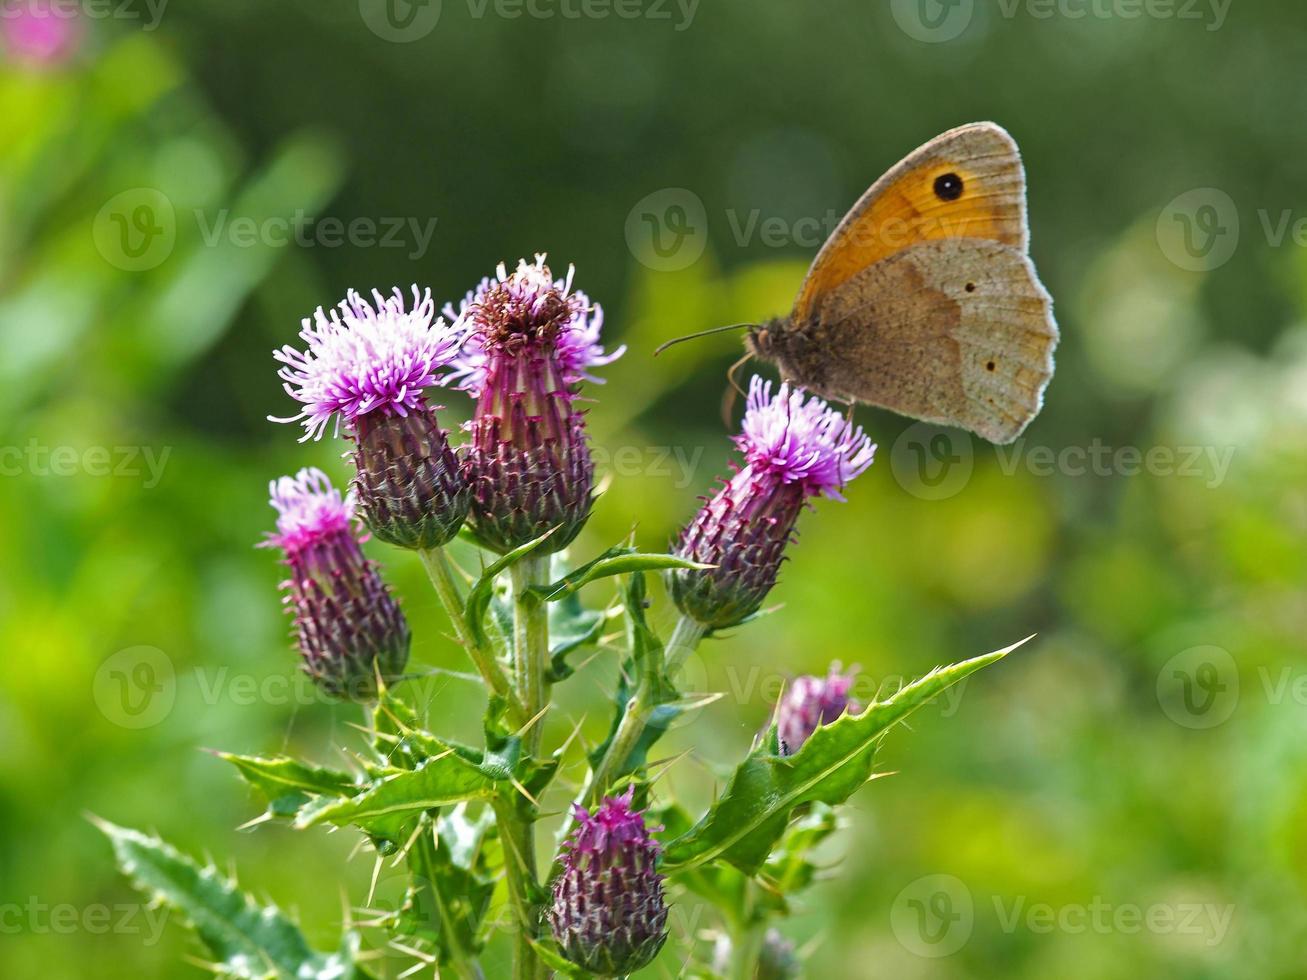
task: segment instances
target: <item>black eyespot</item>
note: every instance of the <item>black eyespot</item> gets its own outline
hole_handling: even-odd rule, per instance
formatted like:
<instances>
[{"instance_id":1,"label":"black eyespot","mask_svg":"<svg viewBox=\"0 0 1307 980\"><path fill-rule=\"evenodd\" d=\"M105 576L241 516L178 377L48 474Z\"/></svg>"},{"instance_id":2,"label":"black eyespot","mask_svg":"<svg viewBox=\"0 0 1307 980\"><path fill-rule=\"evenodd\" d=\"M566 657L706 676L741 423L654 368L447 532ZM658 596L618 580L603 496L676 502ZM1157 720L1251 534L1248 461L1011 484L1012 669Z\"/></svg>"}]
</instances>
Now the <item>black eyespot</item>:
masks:
<instances>
[{"instance_id":1,"label":"black eyespot","mask_svg":"<svg viewBox=\"0 0 1307 980\"><path fill-rule=\"evenodd\" d=\"M965 285L966 292L971 293L975 292L977 288L976 284L970 282Z\"/></svg>"},{"instance_id":2,"label":"black eyespot","mask_svg":"<svg viewBox=\"0 0 1307 980\"><path fill-rule=\"evenodd\" d=\"M958 174L952 172L939 176L934 182L934 192L942 201L956 201L963 195L965 187L963 179Z\"/></svg>"},{"instance_id":3,"label":"black eyespot","mask_svg":"<svg viewBox=\"0 0 1307 980\"><path fill-rule=\"evenodd\" d=\"M996 368L995 362L991 360L987 363L986 367L988 371L993 372Z\"/></svg>"}]
</instances>

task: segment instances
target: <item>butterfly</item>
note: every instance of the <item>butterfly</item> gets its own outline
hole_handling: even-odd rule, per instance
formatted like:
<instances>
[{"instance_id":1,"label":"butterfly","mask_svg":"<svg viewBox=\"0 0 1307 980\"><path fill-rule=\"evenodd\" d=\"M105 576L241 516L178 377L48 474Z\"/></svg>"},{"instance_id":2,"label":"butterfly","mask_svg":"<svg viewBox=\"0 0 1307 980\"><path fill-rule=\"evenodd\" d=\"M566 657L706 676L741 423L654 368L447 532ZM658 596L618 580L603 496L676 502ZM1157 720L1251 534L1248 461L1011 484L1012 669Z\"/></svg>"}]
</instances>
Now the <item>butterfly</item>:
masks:
<instances>
[{"instance_id":1,"label":"butterfly","mask_svg":"<svg viewBox=\"0 0 1307 980\"><path fill-rule=\"evenodd\" d=\"M750 355L775 363L785 379L829 399L878 406L921 420L964 428L994 443L1012 443L1038 413L1054 369L1053 354L1059 337L1049 297L1029 257L1025 173L1016 142L1000 125L979 122L951 130L924 144L873 184L841 222L815 258L789 316L750 327L745 344Z\"/></svg>"}]
</instances>

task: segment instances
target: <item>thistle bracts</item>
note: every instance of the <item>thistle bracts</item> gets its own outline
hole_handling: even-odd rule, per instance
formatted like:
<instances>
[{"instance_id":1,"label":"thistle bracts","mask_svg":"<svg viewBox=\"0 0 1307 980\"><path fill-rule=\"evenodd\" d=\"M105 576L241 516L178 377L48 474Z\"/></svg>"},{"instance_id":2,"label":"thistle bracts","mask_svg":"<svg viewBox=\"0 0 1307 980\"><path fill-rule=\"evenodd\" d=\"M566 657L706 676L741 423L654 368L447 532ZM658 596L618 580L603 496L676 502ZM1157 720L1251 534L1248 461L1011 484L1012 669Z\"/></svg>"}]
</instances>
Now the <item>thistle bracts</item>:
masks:
<instances>
[{"instance_id":1,"label":"thistle bracts","mask_svg":"<svg viewBox=\"0 0 1307 980\"><path fill-rule=\"evenodd\" d=\"M304 352L286 346L274 355L284 365L279 373L288 392L305 406L298 416L280 421L303 421L306 439L320 437L333 416L344 422L345 433L354 441L355 487L360 513L366 525L379 539L402 547L428 549L444 545L457 533L466 516L471 496L459 463L424 394L427 388L449 382L446 369L458 352L462 337L441 318L435 318L432 297L413 288L413 309L407 309L398 288L388 297L374 291L372 303L353 291L329 313L319 308L313 318L303 320Z\"/></svg>"},{"instance_id":2,"label":"thistle bracts","mask_svg":"<svg viewBox=\"0 0 1307 980\"><path fill-rule=\"evenodd\" d=\"M464 300L460 311L445 310L467 334L454 365L455 374L477 399L468 458L472 495L471 525L480 543L502 554L555 530L541 552L559 551L573 540L590 515L595 471L585 436L584 416L575 406L578 388L589 367L610 362L623 351L606 354L598 342L603 312L571 287L571 270L565 280L554 280L541 255L533 265L522 261L511 276L501 263L495 278L486 280Z\"/></svg>"},{"instance_id":3,"label":"thistle bracts","mask_svg":"<svg viewBox=\"0 0 1307 980\"><path fill-rule=\"evenodd\" d=\"M657 955L666 938L667 909L664 900L662 878L656 867L660 850L641 814L631 809L631 791L622 796L605 799L592 815L582 807L575 807L576 826L564 844L563 869L553 884L553 902L547 916L554 938L567 959L588 972L605 977L624 976L645 966Z\"/></svg>"},{"instance_id":4,"label":"thistle bracts","mask_svg":"<svg viewBox=\"0 0 1307 980\"><path fill-rule=\"evenodd\" d=\"M472 527L480 543L503 554L558 527L541 552L558 551L573 540L589 516L593 495L594 469L586 438L581 414L572 409L573 396L562 386L555 364L547 357L531 354L490 359L486 385L479 398L473 421L468 459L472 498Z\"/></svg>"},{"instance_id":5,"label":"thistle bracts","mask_svg":"<svg viewBox=\"0 0 1307 980\"><path fill-rule=\"evenodd\" d=\"M867 437L823 401L783 384L773 398L771 384L752 378L741 434L734 439L746 462L703 507L679 537L676 555L713 568L672 571L669 578L673 598L681 612L711 630L736 626L757 611L774 585L801 510L812 496L840 498L840 489L870 465L876 448Z\"/></svg>"},{"instance_id":6,"label":"thistle bracts","mask_svg":"<svg viewBox=\"0 0 1307 980\"><path fill-rule=\"evenodd\" d=\"M777 728L779 747L781 755L790 755L797 752L818 727L833 722L847 711L858 712L861 708L850 696L855 677L854 671L844 673L839 664L833 664L825 678L809 675L799 676L788 686L775 710L774 721Z\"/></svg>"},{"instance_id":7,"label":"thistle bracts","mask_svg":"<svg viewBox=\"0 0 1307 980\"><path fill-rule=\"evenodd\" d=\"M739 624L758 610L776 582L785 551L805 499L800 488L793 485L767 485L761 493L746 471L740 471L703 507L682 533L674 552L680 557L713 567L675 571L669 574L672 596L680 611L708 628L726 628Z\"/></svg>"},{"instance_id":8,"label":"thistle bracts","mask_svg":"<svg viewBox=\"0 0 1307 980\"><path fill-rule=\"evenodd\" d=\"M458 532L466 518L471 500L471 491L461 463L438 424L434 409L422 404L403 416L369 413L356 419L351 436L356 446L353 456L357 474L353 484L364 523L378 539L397 546L413 549L432 549L448 543Z\"/></svg>"},{"instance_id":9,"label":"thistle bracts","mask_svg":"<svg viewBox=\"0 0 1307 980\"><path fill-rule=\"evenodd\" d=\"M282 548L291 576L283 583L286 604L294 618L294 628L304 670L326 694L362 702L376 697L378 676L389 684L401 675L407 662L410 640L408 623L374 566L363 554L354 528L355 518L353 497L343 497L319 469L304 469L293 477L283 477L270 484L270 503L278 511L277 530L263 544Z\"/></svg>"}]
</instances>

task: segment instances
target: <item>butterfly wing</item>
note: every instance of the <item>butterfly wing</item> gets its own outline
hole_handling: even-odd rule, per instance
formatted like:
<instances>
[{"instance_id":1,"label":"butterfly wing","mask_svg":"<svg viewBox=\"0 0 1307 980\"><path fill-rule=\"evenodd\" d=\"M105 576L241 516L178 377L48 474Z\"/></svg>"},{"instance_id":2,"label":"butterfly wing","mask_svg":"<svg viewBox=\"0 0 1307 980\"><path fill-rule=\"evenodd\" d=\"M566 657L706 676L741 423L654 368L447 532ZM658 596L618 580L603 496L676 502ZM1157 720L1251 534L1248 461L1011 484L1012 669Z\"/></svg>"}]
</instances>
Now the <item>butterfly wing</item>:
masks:
<instances>
[{"instance_id":1,"label":"butterfly wing","mask_svg":"<svg viewBox=\"0 0 1307 980\"><path fill-rule=\"evenodd\" d=\"M875 183L848 214L816 257L796 301L790 327L806 335L805 347L822 352L821 390L883 407L911 416L965 427L995 441L1012 441L1038 411L1052 370L1052 353L1058 339L1050 300L1029 260L1024 168L1015 141L997 124L979 123L949 131L917 150Z\"/></svg>"},{"instance_id":2,"label":"butterfly wing","mask_svg":"<svg viewBox=\"0 0 1307 980\"><path fill-rule=\"evenodd\" d=\"M830 355L820 387L829 395L883 407L911 417L965 428L996 444L1013 441L1041 408L1043 392L1053 374L1052 354L1057 338L1050 297L1037 280L1028 257L1010 245L976 239L944 239L916 244L855 274L826 297L810 338Z\"/></svg>"}]
</instances>

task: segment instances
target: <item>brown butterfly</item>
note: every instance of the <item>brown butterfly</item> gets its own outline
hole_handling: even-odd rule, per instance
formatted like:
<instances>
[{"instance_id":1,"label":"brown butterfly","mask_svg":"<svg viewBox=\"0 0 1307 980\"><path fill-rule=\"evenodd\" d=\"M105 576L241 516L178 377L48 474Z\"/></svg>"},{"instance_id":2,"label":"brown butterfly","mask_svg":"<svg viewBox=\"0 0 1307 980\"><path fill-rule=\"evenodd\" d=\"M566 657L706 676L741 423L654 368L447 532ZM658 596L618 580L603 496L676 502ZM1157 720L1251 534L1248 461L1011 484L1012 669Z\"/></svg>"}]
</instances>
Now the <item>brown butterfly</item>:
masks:
<instances>
[{"instance_id":1,"label":"brown butterfly","mask_svg":"<svg viewBox=\"0 0 1307 980\"><path fill-rule=\"evenodd\" d=\"M751 327L745 344L750 354L777 364L784 378L833 400L866 403L926 421L963 427L995 443L1013 442L1040 410L1043 393L1053 373L1053 352L1058 339L1051 298L1040 282L1029 256L1025 177L1017 145L1005 130L993 123L978 123L952 130L923 145L871 186L839 225L814 260L790 316Z\"/></svg>"}]
</instances>

